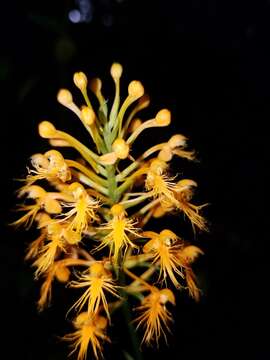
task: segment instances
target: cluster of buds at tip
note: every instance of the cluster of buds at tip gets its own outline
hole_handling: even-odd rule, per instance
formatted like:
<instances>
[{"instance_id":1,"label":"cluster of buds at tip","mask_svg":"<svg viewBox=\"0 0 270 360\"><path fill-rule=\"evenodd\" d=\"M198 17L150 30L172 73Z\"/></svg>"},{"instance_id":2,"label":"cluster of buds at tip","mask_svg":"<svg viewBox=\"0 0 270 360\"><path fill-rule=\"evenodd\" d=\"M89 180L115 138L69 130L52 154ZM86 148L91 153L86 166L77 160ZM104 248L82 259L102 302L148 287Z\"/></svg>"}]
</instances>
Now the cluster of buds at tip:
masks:
<instances>
[{"instance_id":1,"label":"cluster of buds at tip","mask_svg":"<svg viewBox=\"0 0 270 360\"><path fill-rule=\"evenodd\" d=\"M175 293L180 289L186 290L197 301L200 295L192 265L196 258L203 253L198 247L188 243L168 228L158 232L148 227L149 221L173 213L177 216L182 216L190 222L194 229L206 230L206 222L201 213L202 205L196 205L192 201L197 184L194 180L170 176L170 162L175 155L191 162L195 157L194 151L187 149L187 138L181 134L175 134L162 143L152 145L137 157L131 156L137 139L143 133L159 127L167 127L171 122L171 112L167 109L161 109L148 120L138 119L138 113L150 105L150 100L140 81L132 81L128 87L128 93L124 101L120 101L120 80L123 70L119 63L113 63L110 70L115 88L115 93L111 106L105 99L102 92L102 81L98 78L89 81L83 72L75 73L73 79L76 87L82 94L83 103L80 107L74 103L71 91L62 88L57 95L57 101L75 114L89 135L89 144L84 144L67 132L60 130L48 121L42 121L38 127L39 134L55 148L32 156L30 165L22 188L17 193L22 202L18 209L23 215L13 222L14 226L36 227L40 235L27 248L26 260L31 262L35 270L35 277L42 280L38 309L42 310L51 302L54 279L67 285L68 289L78 288L82 293L67 313L73 317L74 332L63 336L71 345L79 360L84 359L90 347L96 360L102 356L104 342L110 342L106 329L114 322L114 315L127 299L133 298L136 329L142 336L142 344L158 343L161 337L165 338L172 322L171 306L176 304ZM78 154L76 160L64 156L66 146L75 149ZM98 105L98 110L92 105L93 99ZM89 97L89 87L93 93Z\"/></svg>"}]
</instances>

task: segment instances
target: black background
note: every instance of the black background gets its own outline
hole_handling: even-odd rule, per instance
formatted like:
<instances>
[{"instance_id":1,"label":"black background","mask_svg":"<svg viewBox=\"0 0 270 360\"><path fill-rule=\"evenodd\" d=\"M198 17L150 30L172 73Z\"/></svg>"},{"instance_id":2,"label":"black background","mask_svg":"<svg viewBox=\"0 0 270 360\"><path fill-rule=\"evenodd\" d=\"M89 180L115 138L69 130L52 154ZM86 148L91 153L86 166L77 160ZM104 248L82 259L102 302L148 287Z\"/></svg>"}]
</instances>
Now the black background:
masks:
<instances>
[{"instance_id":1,"label":"black background","mask_svg":"<svg viewBox=\"0 0 270 360\"><path fill-rule=\"evenodd\" d=\"M1 53L0 74L2 87L1 98L1 197L1 219L3 231L1 238L1 297L4 302L1 312L1 328L4 333L2 351L8 350L8 359L39 360L67 359L67 346L56 339L71 328L64 318L70 300L66 292L56 287L53 306L40 315L35 308L38 292L30 267L23 262L25 247L33 238L33 233L15 232L5 225L15 218L10 208L16 206L14 192L18 185L13 179L25 175L25 166L30 155L48 149L48 144L37 135L37 123L43 119L50 119L60 128L68 130L79 136L82 132L73 116L57 104L55 96L60 87L72 87L72 73L81 69L91 76L101 76L108 94L113 88L108 72L113 60L124 65L123 89L131 79L141 79L152 100L150 115L164 107L171 108L174 121L170 129L152 132L144 137L141 146L149 146L164 135L166 139L175 132L183 133L191 139L191 144L198 152L199 164L175 161L177 171L195 179L200 184L196 201L211 203L205 213L210 223L210 232L194 237L185 224L171 217L165 224L202 247L206 254L198 262L195 269L204 294L200 303L195 303L182 294L177 296L177 306L173 313L175 320L168 347L161 345L159 349L143 350L144 358L200 359L270 359L268 332L268 240L267 195L269 183L267 178L269 134L267 128L270 111L270 1L201 0L167 1L98 0L90 2L93 11L87 22L73 24L67 16L72 9L79 9L83 1L1 2ZM114 344L105 351L106 359L122 359L121 347L125 348L128 341L120 318L116 318L112 331Z\"/></svg>"}]
</instances>

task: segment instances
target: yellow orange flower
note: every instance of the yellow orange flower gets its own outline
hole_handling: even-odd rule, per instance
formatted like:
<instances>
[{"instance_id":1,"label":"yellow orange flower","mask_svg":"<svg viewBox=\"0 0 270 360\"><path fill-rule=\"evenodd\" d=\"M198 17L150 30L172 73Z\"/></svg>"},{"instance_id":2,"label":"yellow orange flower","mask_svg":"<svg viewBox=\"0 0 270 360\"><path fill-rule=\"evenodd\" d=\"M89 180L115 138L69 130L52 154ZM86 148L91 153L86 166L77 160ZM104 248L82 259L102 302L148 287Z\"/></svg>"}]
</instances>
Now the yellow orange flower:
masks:
<instances>
[{"instance_id":1,"label":"yellow orange flower","mask_svg":"<svg viewBox=\"0 0 270 360\"><path fill-rule=\"evenodd\" d=\"M149 232L147 231L143 233L143 237L150 237L150 240L144 245L143 249L144 253L148 253L152 254L153 259L153 263L160 265L160 278L162 277L165 282L167 277L168 276L176 287L179 288L180 284L175 275L179 275L183 278L184 276L181 270L182 263L177 255L181 245L179 241L177 236L171 231L166 229L159 234L154 232Z\"/></svg>"},{"instance_id":2,"label":"yellow orange flower","mask_svg":"<svg viewBox=\"0 0 270 360\"><path fill-rule=\"evenodd\" d=\"M138 231L135 226L135 222L133 220L126 217L126 212L121 204L114 204L111 210L113 217L108 223L104 225L99 227L99 230L104 231L108 231L108 234L103 238L102 243L98 246L96 250L100 250L106 246L109 246L110 250L110 255L113 255L114 262L116 262L122 249L125 251L128 246L130 246L133 248L138 248L129 238L130 235L136 238L139 237Z\"/></svg>"},{"instance_id":3,"label":"yellow orange flower","mask_svg":"<svg viewBox=\"0 0 270 360\"><path fill-rule=\"evenodd\" d=\"M63 208L71 208L68 212L64 214L64 221L69 220L69 228L80 234L85 231L86 231L90 223L96 220L98 220L98 216L96 215L96 211L99 207L99 201L95 200L91 197L80 183L75 182L70 185L69 190L73 197L73 201L62 203Z\"/></svg>"},{"instance_id":4,"label":"yellow orange flower","mask_svg":"<svg viewBox=\"0 0 270 360\"><path fill-rule=\"evenodd\" d=\"M163 161L158 159L152 161L150 166L149 171L146 178L145 185L147 190L151 193L154 198L159 198L161 204L165 206L169 206L169 204L173 204L174 206L178 206L178 202L175 198L174 193L175 183L173 182L173 178L168 177L165 171L168 165Z\"/></svg>"},{"instance_id":5,"label":"yellow orange flower","mask_svg":"<svg viewBox=\"0 0 270 360\"><path fill-rule=\"evenodd\" d=\"M167 342L166 331L170 332L170 324L173 320L170 312L167 310L166 305L169 302L175 306L175 298L171 290L167 289L158 290L157 288L153 287L153 288L149 295L144 298L141 305L135 309L142 313L134 320L138 323L137 327L144 327L144 335L142 341L142 343L149 345L153 342L158 343L160 337L162 334Z\"/></svg>"},{"instance_id":6,"label":"yellow orange flower","mask_svg":"<svg viewBox=\"0 0 270 360\"><path fill-rule=\"evenodd\" d=\"M51 223L47 226L47 242L43 245L39 251L37 260L34 262L33 266L38 267L35 273L36 277L45 272L52 266L56 257L60 251L65 251L65 247L66 243L64 238L63 238L61 225L55 222Z\"/></svg>"},{"instance_id":7,"label":"yellow orange flower","mask_svg":"<svg viewBox=\"0 0 270 360\"><path fill-rule=\"evenodd\" d=\"M87 310L88 314L93 313L97 313L100 307L102 305L109 319L110 317L108 305L105 294L107 292L117 297L116 286L112 278L110 273L106 271L103 264L99 262L95 262L84 272L78 277L78 281L72 281L70 284L71 287L78 288L87 288L83 294L76 302L72 307L79 311L81 311L85 304L87 305Z\"/></svg>"},{"instance_id":8,"label":"yellow orange flower","mask_svg":"<svg viewBox=\"0 0 270 360\"><path fill-rule=\"evenodd\" d=\"M177 207L188 217L191 222L193 227L197 227L201 230L207 230L206 220L200 213L201 209L208 204L200 205L193 205L190 201L193 196L194 189L197 185L195 181L187 179L184 179L179 181L175 187L174 192L175 190L175 196L178 201Z\"/></svg>"},{"instance_id":9,"label":"yellow orange flower","mask_svg":"<svg viewBox=\"0 0 270 360\"><path fill-rule=\"evenodd\" d=\"M78 351L78 360L85 360L87 356L87 351L89 346L93 347L92 348L93 354L96 360L100 359L102 356L102 352L103 348L101 342L105 341L110 342L110 340L106 334L107 319L99 314L83 312L79 314L73 323L75 328L78 329L74 332L66 335L61 339L72 343L71 346L73 349L71 353L72 354Z\"/></svg>"}]
</instances>

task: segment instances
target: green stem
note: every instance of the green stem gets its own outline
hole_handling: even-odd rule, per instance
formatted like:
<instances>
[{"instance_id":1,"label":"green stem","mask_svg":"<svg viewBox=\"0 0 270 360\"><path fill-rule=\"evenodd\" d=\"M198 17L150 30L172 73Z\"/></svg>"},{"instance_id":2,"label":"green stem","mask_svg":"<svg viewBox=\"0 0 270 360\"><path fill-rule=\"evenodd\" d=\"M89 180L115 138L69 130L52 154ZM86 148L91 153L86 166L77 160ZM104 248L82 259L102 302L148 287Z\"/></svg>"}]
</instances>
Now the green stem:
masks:
<instances>
[{"instance_id":1,"label":"green stem","mask_svg":"<svg viewBox=\"0 0 270 360\"><path fill-rule=\"evenodd\" d=\"M121 289L120 293L123 298L125 298L125 300L122 305L122 311L126 325L127 326L131 341L131 343L133 351L133 359L136 360L143 360L142 354L140 350L140 345L138 339L132 320L131 314L131 310L127 300L127 294L122 290ZM120 286L124 287L125 285L125 276L123 270L122 271L121 269L119 278L120 284Z\"/></svg>"},{"instance_id":2,"label":"green stem","mask_svg":"<svg viewBox=\"0 0 270 360\"><path fill-rule=\"evenodd\" d=\"M106 167L107 173L108 191L109 198L111 199L112 204L118 203L119 197L117 190L117 185L115 173L115 167L114 165L110 165Z\"/></svg>"},{"instance_id":3,"label":"green stem","mask_svg":"<svg viewBox=\"0 0 270 360\"><path fill-rule=\"evenodd\" d=\"M123 300L122 309L123 316L130 336L133 353L133 360L144 360L140 351L140 345L136 333L135 329L132 322L131 311L127 299L127 295L124 290L125 286L125 274L122 267L123 260L119 256L118 263L114 265L114 270L116 275L119 280L120 286L120 294ZM107 173L108 195L113 205L119 201L119 194L117 190L117 186L116 175L115 173L116 169L114 165L106 166Z\"/></svg>"}]
</instances>

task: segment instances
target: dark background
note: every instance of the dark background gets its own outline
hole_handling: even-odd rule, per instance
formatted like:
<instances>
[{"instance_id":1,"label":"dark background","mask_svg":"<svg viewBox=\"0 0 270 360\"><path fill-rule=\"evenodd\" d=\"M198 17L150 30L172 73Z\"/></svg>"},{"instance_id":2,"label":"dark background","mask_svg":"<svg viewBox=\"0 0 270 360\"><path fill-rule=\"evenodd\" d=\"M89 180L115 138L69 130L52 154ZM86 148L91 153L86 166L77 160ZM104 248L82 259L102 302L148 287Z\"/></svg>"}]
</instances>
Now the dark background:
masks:
<instances>
[{"instance_id":1,"label":"dark background","mask_svg":"<svg viewBox=\"0 0 270 360\"><path fill-rule=\"evenodd\" d=\"M104 79L108 93L113 91L108 69L114 60L124 65L123 89L131 79L141 79L152 100L151 115L162 107L171 108L174 124L168 129L156 132L158 140L166 130L166 139L175 132L183 133L191 139L191 144L197 150L200 162L196 164L176 162L185 176L194 178L200 185L196 201L211 203L205 213L210 223L210 232L193 237L192 233L184 229L173 217L168 220L177 233L182 233L204 250L206 255L198 261L195 269L204 294L200 303L195 303L182 294L177 297L178 304L174 312L175 323L168 347L161 345L159 350L143 350L146 359L152 356L158 359L270 359L268 332L268 251L267 192L269 184L267 177L269 133L266 129L270 113L270 1L200 0L159 1L145 0L92 0L69 1L1 2L1 41L0 74L2 87L1 98L1 197L1 219L3 231L1 238L1 295L4 305L1 309L1 327L5 334L1 349L9 351L8 359L39 360L67 359L67 346L58 342L57 337L72 329L64 319L69 302L66 293L56 287L53 306L40 315L35 308L38 292L30 266L23 263L25 247L33 238L33 233L15 232L5 225L15 218L10 209L15 206L14 192L18 185L13 179L25 175L25 166L30 155L48 149L48 144L37 135L37 123L43 119L50 119L60 128L81 134L74 117L58 105L55 97L59 87L69 87L73 92L72 75L74 71L83 70L90 76L99 76ZM106 348L106 359L122 359L121 344L128 344L121 318L116 318L112 330L114 345ZM143 138L148 145L154 144L152 133ZM74 20L79 13L81 22L74 24Z\"/></svg>"}]
</instances>

